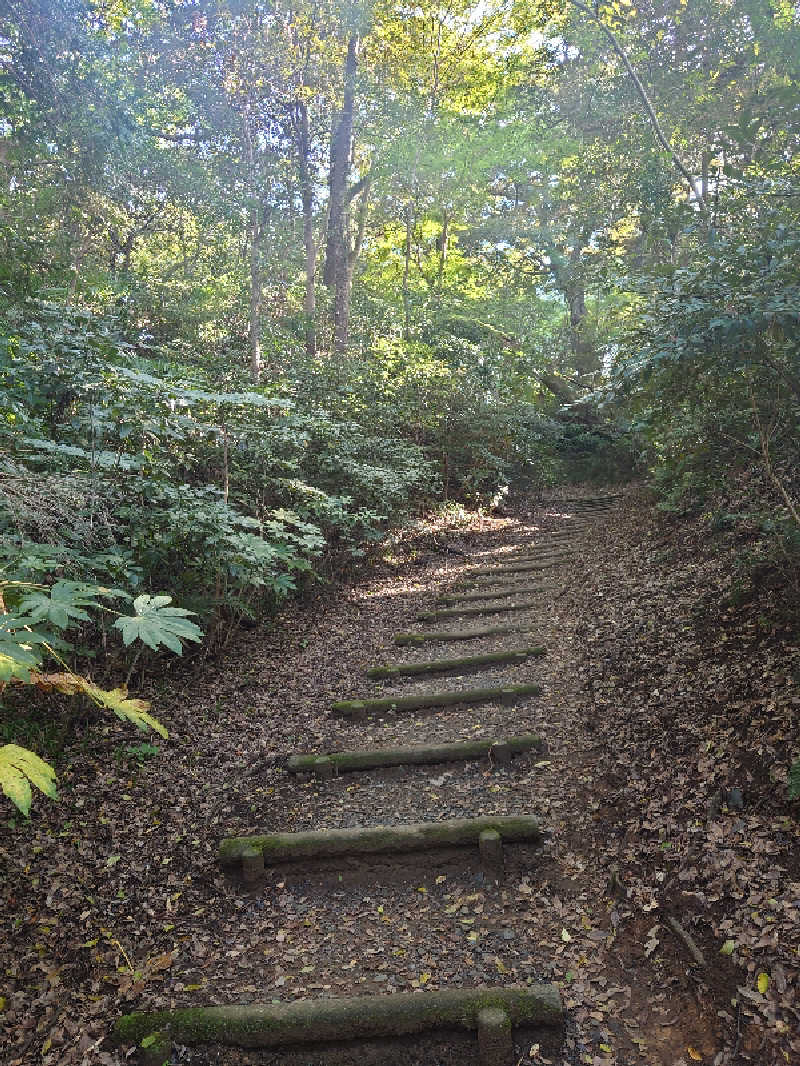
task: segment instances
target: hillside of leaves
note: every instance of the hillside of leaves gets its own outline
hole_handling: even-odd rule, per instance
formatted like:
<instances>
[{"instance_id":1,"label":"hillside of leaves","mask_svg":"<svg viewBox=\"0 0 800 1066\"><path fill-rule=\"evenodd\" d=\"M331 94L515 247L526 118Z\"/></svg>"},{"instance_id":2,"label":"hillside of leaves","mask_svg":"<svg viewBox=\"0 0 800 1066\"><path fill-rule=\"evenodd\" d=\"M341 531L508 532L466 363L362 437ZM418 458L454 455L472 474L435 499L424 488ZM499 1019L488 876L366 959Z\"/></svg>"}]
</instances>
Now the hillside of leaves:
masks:
<instances>
[{"instance_id":1,"label":"hillside of leaves","mask_svg":"<svg viewBox=\"0 0 800 1066\"><path fill-rule=\"evenodd\" d=\"M3 686L0 779L27 809L31 782L52 793L52 772L19 751L59 756L66 696L89 718L102 709L144 728L158 728L157 710L135 696L136 686L169 670L169 654L216 655L314 583L334 580L407 516L462 504L486 508L573 479L648 477L661 507L681 520L704 518L747 539L792 574L800 568L800 17L785 0L654 0L587 5L577 0L497 0L404 6L359 0L262 4L213 0L198 7L175 0L9 0L0 11L0 681ZM758 583L761 566L744 553L741 580Z\"/></svg>"}]
</instances>

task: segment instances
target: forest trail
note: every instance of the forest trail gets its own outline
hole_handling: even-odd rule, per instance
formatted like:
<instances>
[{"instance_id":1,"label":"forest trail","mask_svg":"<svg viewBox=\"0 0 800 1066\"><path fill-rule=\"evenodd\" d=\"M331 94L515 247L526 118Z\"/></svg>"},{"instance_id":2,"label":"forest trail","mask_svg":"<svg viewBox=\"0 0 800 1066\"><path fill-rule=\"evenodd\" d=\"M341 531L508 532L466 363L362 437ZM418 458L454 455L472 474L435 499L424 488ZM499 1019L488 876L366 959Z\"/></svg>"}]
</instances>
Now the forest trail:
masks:
<instances>
[{"instance_id":1,"label":"forest trail","mask_svg":"<svg viewBox=\"0 0 800 1066\"><path fill-rule=\"evenodd\" d=\"M730 1029L716 1014L737 988L731 960L714 958L709 969L693 958L694 932L663 869L619 866L645 808L638 766L629 764L634 808L627 810L598 733L614 725L586 659L605 640L591 611L593 568L608 572L618 530L635 526L637 501L629 495L597 506L564 500L514 518L474 518L463 531L422 531L347 594L289 607L271 638L253 634L214 686L187 685L181 721L173 715L168 767L146 760L99 767L93 793L77 776L64 798L81 827L67 818L56 835L30 830L42 868L31 881L31 904L17 930L19 989L37 964L48 978L33 1006L26 1047L12 1051L9 1063L122 1063L106 1037L122 1011L379 995L555 983L560 989L565 1025L514 1029L514 1060L556 1066L733 1062ZM488 847L467 846L303 860L241 871L220 870L216 848L225 837L518 816L535 816L543 839L504 845L502 878L496 885ZM417 1037L275 1051L174 1044L172 1063L325 1066L331 1063L478 1064L476 1034L434 1030ZM511 762L503 749L465 760L340 772L324 762L319 774L286 773L287 759L300 754L491 742L523 737ZM337 702L473 692L490 689L471 703L413 709L331 707ZM447 658L441 671L396 675L392 669ZM454 600L482 613L452 617ZM126 806L115 811L107 805L122 786ZM490 661L500 653L519 653L513 661ZM653 896L641 897L649 878Z\"/></svg>"}]
</instances>

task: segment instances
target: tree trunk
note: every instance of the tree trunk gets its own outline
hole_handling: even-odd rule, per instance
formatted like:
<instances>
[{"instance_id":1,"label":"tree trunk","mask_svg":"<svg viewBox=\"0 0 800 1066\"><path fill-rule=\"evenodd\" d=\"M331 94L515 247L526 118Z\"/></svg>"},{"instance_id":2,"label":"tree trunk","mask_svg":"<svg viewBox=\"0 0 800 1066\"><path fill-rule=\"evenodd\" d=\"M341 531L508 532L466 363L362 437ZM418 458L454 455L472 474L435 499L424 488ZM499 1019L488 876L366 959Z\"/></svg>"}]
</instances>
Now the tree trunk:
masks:
<instances>
[{"instance_id":1,"label":"tree trunk","mask_svg":"<svg viewBox=\"0 0 800 1066\"><path fill-rule=\"evenodd\" d=\"M253 205L250 210L250 296L249 319L250 374L253 382L258 383L261 371L261 280L260 231L257 205Z\"/></svg>"},{"instance_id":2,"label":"tree trunk","mask_svg":"<svg viewBox=\"0 0 800 1066\"><path fill-rule=\"evenodd\" d=\"M412 238L414 222L410 205L406 212L406 228L404 258L404 267L402 287L404 314L404 326L403 337L407 341L410 331L410 311L409 278Z\"/></svg>"},{"instance_id":3,"label":"tree trunk","mask_svg":"<svg viewBox=\"0 0 800 1066\"><path fill-rule=\"evenodd\" d=\"M355 266L362 247L366 224L368 200L371 184L371 180L368 176L359 183L361 194L355 239L351 243L349 211L345 213L344 261L336 276L334 302L334 349L338 356L345 354L349 341L349 326L352 283Z\"/></svg>"},{"instance_id":4,"label":"tree trunk","mask_svg":"<svg viewBox=\"0 0 800 1066\"><path fill-rule=\"evenodd\" d=\"M351 163L355 90L359 42L359 34L352 34L349 40L344 69L344 85L342 109L331 139L329 181L329 205L326 255L323 273L324 284L330 289L335 288L337 275L346 262L345 244L347 179Z\"/></svg>"},{"instance_id":5,"label":"tree trunk","mask_svg":"<svg viewBox=\"0 0 800 1066\"><path fill-rule=\"evenodd\" d=\"M306 350L309 358L314 358L316 351L315 312L316 308L315 285L316 261L316 248L313 229L313 184L310 167L310 138L307 106L304 101L297 101L296 106L297 121L296 128L301 201L302 201L306 283L304 303L304 312L306 319Z\"/></svg>"},{"instance_id":6,"label":"tree trunk","mask_svg":"<svg viewBox=\"0 0 800 1066\"><path fill-rule=\"evenodd\" d=\"M246 108L243 118L243 132L248 168L249 230L249 258L250 280L249 325L250 373L253 382L258 383L261 371L261 270L259 213L255 185L255 152L249 120L249 113Z\"/></svg>"},{"instance_id":7,"label":"tree trunk","mask_svg":"<svg viewBox=\"0 0 800 1066\"><path fill-rule=\"evenodd\" d=\"M440 239L438 279L438 285L441 290L443 283L443 277L448 254L449 236L449 217L446 209L443 211L442 229Z\"/></svg>"}]
</instances>

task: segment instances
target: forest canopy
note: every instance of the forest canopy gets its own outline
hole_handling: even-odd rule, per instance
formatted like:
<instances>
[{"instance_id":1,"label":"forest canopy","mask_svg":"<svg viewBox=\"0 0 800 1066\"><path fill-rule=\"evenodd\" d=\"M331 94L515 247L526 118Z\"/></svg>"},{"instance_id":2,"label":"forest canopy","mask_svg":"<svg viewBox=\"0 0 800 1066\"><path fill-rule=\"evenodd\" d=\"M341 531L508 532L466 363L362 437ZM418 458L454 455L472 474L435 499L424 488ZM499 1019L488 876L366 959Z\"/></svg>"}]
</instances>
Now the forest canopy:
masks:
<instances>
[{"instance_id":1,"label":"forest canopy","mask_svg":"<svg viewBox=\"0 0 800 1066\"><path fill-rule=\"evenodd\" d=\"M800 15L789 0L619 0L597 4L568 0L433 3L133 0L7 0L0 9L0 679L10 700L21 683L87 698L144 729L160 725L120 683L146 664L203 639L216 646L340 559L361 556L393 521L446 500L489 506L515 485L537 490L570 479L648 474L666 509L708 508L711 521L750 524L777 554L800 552L800 92ZM0 735L0 781L22 811L30 807L30 781L52 794L52 779L11 730Z\"/></svg>"}]
</instances>

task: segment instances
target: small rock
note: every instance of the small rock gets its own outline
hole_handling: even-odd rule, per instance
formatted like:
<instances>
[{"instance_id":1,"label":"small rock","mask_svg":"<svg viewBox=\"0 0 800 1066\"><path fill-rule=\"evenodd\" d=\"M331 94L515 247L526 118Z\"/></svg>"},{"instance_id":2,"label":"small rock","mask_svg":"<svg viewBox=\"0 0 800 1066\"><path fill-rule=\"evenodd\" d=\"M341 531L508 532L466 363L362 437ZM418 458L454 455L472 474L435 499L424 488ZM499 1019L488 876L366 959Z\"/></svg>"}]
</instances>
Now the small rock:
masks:
<instances>
[{"instance_id":1,"label":"small rock","mask_svg":"<svg viewBox=\"0 0 800 1066\"><path fill-rule=\"evenodd\" d=\"M501 934L503 940L510 941L516 939L516 934L513 930L509 929L504 929Z\"/></svg>"},{"instance_id":2,"label":"small rock","mask_svg":"<svg viewBox=\"0 0 800 1066\"><path fill-rule=\"evenodd\" d=\"M708 819L712 820L718 817L721 811L722 801L722 796L719 791L715 791L709 798L706 805L706 814Z\"/></svg>"},{"instance_id":3,"label":"small rock","mask_svg":"<svg viewBox=\"0 0 800 1066\"><path fill-rule=\"evenodd\" d=\"M725 795L725 802L730 810L742 810L744 806L744 799L742 789L735 787L727 791Z\"/></svg>"}]
</instances>

